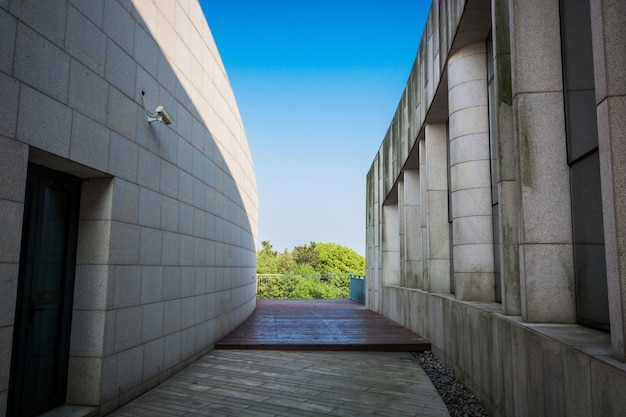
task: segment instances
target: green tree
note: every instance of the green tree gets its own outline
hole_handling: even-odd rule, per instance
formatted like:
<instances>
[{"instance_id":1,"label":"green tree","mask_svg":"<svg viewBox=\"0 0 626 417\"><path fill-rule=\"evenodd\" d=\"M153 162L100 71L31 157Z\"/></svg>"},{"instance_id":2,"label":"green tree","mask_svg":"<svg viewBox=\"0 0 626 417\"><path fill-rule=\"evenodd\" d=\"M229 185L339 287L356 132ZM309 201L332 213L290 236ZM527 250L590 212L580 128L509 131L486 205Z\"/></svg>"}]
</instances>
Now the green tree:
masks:
<instances>
[{"instance_id":1,"label":"green tree","mask_svg":"<svg viewBox=\"0 0 626 417\"><path fill-rule=\"evenodd\" d=\"M264 274L277 273L278 263L277 252L273 251L272 244L268 241L263 241L261 250L257 251L257 273Z\"/></svg>"},{"instance_id":2,"label":"green tree","mask_svg":"<svg viewBox=\"0 0 626 417\"><path fill-rule=\"evenodd\" d=\"M315 245L318 255L318 261L317 268L319 273L334 274L352 274L365 275L365 258L352 249L335 243L318 243Z\"/></svg>"}]
</instances>

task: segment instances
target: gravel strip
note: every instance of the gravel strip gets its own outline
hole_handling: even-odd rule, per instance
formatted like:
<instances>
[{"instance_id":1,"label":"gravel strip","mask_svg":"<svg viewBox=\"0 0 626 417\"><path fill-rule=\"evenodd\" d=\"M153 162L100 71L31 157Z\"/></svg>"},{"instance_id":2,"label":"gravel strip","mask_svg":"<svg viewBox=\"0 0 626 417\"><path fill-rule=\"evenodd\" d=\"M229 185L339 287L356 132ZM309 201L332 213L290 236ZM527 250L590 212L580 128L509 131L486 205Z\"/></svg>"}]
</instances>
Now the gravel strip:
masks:
<instances>
[{"instance_id":1,"label":"gravel strip","mask_svg":"<svg viewBox=\"0 0 626 417\"><path fill-rule=\"evenodd\" d=\"M488 417L488 415L479 402L468 388L454 377L453 373L430 351L426 351L419 353L413 353L415 360L419 363L433 383L444 403L447 407L451 417Z\"/></svg>"}]
</instances>

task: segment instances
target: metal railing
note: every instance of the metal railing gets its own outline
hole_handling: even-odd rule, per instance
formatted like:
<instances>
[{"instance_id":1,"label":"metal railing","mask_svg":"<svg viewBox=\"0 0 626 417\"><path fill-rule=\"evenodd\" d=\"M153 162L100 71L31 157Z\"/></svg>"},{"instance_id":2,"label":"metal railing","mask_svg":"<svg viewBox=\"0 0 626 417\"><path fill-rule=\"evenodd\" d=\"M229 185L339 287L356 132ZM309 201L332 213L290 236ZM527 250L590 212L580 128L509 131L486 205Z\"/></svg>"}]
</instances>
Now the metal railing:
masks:
<instances>
[{"instance_id":1,"label":"metal railing","mask_svg":"<svg viewBox=\"0 0 626 417\"><path fill-rule=\"evenodd\" d=\"M360 285L361 291L362 292L364 277L360 275L350 274L257 274L257 298L266 299L352 299L353 290L351 285ZM355 289L355 294L358 294L358 289Z\"/></svg>"}]
</instances>

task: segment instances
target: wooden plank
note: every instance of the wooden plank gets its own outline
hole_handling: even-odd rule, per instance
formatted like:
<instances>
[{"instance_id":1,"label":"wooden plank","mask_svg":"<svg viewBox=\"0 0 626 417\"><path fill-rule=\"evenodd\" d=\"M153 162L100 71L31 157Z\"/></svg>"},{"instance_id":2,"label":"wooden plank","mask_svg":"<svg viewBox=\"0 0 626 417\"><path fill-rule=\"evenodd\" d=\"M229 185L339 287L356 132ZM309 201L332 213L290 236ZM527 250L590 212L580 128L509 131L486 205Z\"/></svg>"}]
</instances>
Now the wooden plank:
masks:
<instances>
[{"instance_id":1,"label":"wooden plank","mask_svg":"<svg viewBox=\"0 0 626 417\"><path fill-rule=\"evenodd\" d=\"M431 349L430 343L421 337L391 320L369 310L362 305L349 300L258 300L255 311L248 320L232 333L216 344L216 349L309 350L370 351L395 351L418 352Z\"/></svg>"}]
</instances>

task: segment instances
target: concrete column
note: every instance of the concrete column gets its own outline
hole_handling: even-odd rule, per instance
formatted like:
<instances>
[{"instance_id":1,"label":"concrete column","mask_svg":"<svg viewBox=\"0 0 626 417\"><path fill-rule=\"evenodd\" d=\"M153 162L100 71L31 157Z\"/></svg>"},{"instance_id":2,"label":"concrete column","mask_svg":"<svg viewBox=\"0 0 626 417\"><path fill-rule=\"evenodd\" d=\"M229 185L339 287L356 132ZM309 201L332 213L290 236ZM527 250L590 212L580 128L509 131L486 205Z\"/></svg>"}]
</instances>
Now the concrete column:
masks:
<instances>
[{"instance_id":1,"label":"concrete column","mask_svg":"<svg viewBox=\"0 0 626 417\"><path fill-rule=\"evenodd\" d=\"M367 206L366 217L367 223L366 242L367 246L366 251L367 264L365 286L366 304L369 309L379 313L381 312L380 292L382 276L382 268L381 264L382 248L380 239L382 226L381 217L381 212L382 208L379 203L380 199L379 194L380 185L379 170L379 157L377 156L373 162L371 170L367 176L367 188L366 192Z\"/></svg>"},{"instance_id":2,"label":"concrete column","mask_svg":"<svg viewBox=\"0 0 626 417\"><path fill-rule=\"evenodd\" d=\"M404 194L405 254L405 272L404 277L406 286L412 288L421 288L420 283L423 270L422 259L421 215L420 194L420 174L418 170L404 170Z\"/></svg>"},{"instance_id":3,"label":"concrete column","mask_svg":"<svg viewBox=\"0 0 626 417\"><path fill-rule=\"evenodd\" d=\"M406 250L406 236L405 232L406 226L406 213L404 199L404 180L398 180L397 184L398 206L397 204L398 212L398 223L399 267L399 284L402 288L406 286L406 261L407 257Z\"/></svg>"},{"instance_id":4,"label":"concrete column","mask_svg":"<svg viewBox=\"0 0 626 417\"><path fill-rule=\"evenodd\" d=\"M529 0L512 3L512 40L511 44L513 108L516 140L519 155L518 178L520 196L519 235L521 300L523 320L530 322L548 322L571 323L576 321L569 173L566 154L560 33L559 0Z\"/></svg>"},{"instance_id":5,"label":"concrete column","mask_svg":"<svg viewBox=\"0 0 626 417\"><path fill-rule=\"evenodd\" d=\"M396 286L400 285L400 250L399 227L398 204L390 204L388 205L383 205L382 252L382 281L383 285L389 285Z\"/></svg>"},{"instance_id":6,"label":"concrete column","mask_svg":"<svg viewBox=\"0 0 626 417\"><path fill-rule=\"evenodd\" d=\"M429 267L428 223L428 217L427 180L428 176L426 167L425 146L425 138L420 138L418 144L418 148L420 180L420 196L422 207L420 219L421 230L422 266L422 274L421 278L418 282L418 288L425 289L430 288Z\"/></svg>"},{"instance_id":7,"label":"concrete column","mask_svg":"<svg viewBox=\"0 0 626 417\"><path fill-rule=\"evenodd\" d=\"M426 178L425 185L426 189L424 207L426 211L426 236L428 272L428 280L425 280L425 289L430 292L445 293L450 292L450 257L448 209L447 158L447 152L446 147L447 135L445 122L438 124L427 124L425 131L426 138L423 149L425 157L425 172Z\"/></svg>"},{"instance_id":8,"label":"concrete column","mask_svg":"<svg viewBox=\"0 0 626 417\"><path fill-rule=\"evenodd\" d=\"M456 297L461 300L488 301L495 301L494 278L493 242L489 138L486 53L486 43L480 42L464 47L450 57L448 66L450 159L453 227L453 254Z\"/></svg>"},{"instance_id":9,"label":"concrete column","mask_svg":"<svg viewBox=\"0 0 626 417\"><path fill-rule=\"evenodd\" d=\"M593 44L595 83L600 161L608 292L612 347L614 356L622 361L626 360L626 257L622 254L626 253L626 192L624 188L626 181L626 125L624 117L626 113L626 67L624 61L626 54L626 28L624 24L626 20L626 3L622 1L591 0L592 40Z\"/></svg>"}]
</instances>

